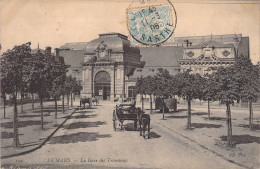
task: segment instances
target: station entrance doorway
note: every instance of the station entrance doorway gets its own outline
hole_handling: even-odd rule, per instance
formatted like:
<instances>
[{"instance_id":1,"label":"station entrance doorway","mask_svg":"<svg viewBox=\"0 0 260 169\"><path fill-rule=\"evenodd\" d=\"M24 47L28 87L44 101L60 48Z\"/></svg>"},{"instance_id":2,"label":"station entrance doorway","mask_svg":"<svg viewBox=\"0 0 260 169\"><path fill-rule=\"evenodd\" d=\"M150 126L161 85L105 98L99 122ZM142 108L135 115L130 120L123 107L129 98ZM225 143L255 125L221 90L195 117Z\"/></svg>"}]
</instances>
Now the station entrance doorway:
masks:
<instances>
[{"instance_id":1,"label":"station entrance doorway","mask_svg":"<svg viewBox=\"0 0 260 169\"><path fill-rule=\"evenodd\" d=\"M104 71L101 71L97 73L94 80L94 91L95 97L101 100L110 100L111 84L111 78L108 72Z\"/></svg>"}]
</instances>

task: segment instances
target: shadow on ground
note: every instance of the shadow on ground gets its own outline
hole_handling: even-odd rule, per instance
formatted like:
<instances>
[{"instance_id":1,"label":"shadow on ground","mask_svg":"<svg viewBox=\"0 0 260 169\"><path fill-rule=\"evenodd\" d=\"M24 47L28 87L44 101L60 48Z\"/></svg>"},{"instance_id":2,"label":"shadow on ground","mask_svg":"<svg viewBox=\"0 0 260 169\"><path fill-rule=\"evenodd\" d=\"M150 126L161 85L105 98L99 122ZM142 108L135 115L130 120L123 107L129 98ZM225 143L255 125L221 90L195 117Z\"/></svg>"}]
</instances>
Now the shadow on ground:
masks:
<instances>
[{"instance_id":1,"label":"shadow on ground","mask_svg":"<svg viewBox=\"0 0 260 169\"><path fill-rule=\"evenodd\" d=\"M53 112L54 114L55 110L53 109L43 109L43 113L45 113L49 114ZM33 110L33 113L41 113L41 110ZM61 112L60 108L58 111L59 112ZM65 110L66 110L66 109L65 108Z\"/></svg>"},{"instance_id":2,"label":"shadow on ground","mask_svg":"<svg viewBox=\"0 0 260 169\"><path fill-rule=\"evenodd\" d=\"M1 139L6 139L13 138L13 133L11 132L7 132L3 131L5 132L1 132ZM20 134L18 135L22 135L24 134Z\"/></svg>"},{"instance_id":3,"label":"shadow on ground","mask_svg":"<svg viewBox=\"0 0 260 169\"><path fill-rule=\"evenodd\" d=\"M260 124L253 124L253 130L260 130ZM241 124L239 125L238 126L238 127L249 128L249 125Z\"/></svg>"},{"instance_id":4,"label":"shadow on ground","mask_svg":"<svg viewBox=\"0 0 260 169\"><path fill-rule=\"evenodd\" d=\"M162 135L158 135L158 134L154 132L150 132L150 139L160 138L161 136Z\"/></svg>"},{"instance_id":5,"label":"shadow on ground","mask_svg":"<svg viewBox=\"0 0 260 169\"><path fill-rule=\"evenodd\" d=\"M226 121L226 118L222 117L210 117L210 120L222 121ZM203 118L206 120L209 120L208 117Z\"/></svg>"},{"instance_id":6,"label":"shadow on ground","mask_svg":"<svg viewBox=\"0 0 260 169\"><path fill-rule=\"evenodd\" d=\"M62 126L62 128L67 129L77 129L82 128L95 127L99 127L100 125L104 125L108 123L105 122L97 121L95 122L77 122Z\"/></svg>"},{"instance_id":7,"label":"shadow on ground","mask_svg":"<svg viewBox=\"0 0 260 169\"><path fill-rule=\"evenodd\" d=\"M112 136L110 134L106 134L102 135L97 133L91 132L78 132L80 133L75 133L67 135L57 136L51 138L49 142L49 144L65 144L72 143L83 142L87 142L96 141L101 138L108 138Z\"/></svg>"},{"instance_id":8,"label":"shadow on ground","mask_svg":"<svg viewBox=\"0 0 260 169\"><path fill-rule=\"evenodd\" d=\"M20 128L34 125L41 125L41 121L34 121L30 120L32 121L18 121L18 126L17 124L18 128ZM1 127L6 128L13 128L13 122L5 122L7 123L3 123L2 122ZM44 122L44 125L48 123L50 122Z\"/></svg>"},{"instance_id":9,"label":"shadow on ground","mask_svg":"<svg viewBox=\"0 0 260 169\"><path fill-rule=\"evenodd\" d=\"M72 116L71 115L70 119L76 119L89 118L93 118L97 117L98 114L93 114L89 115L81 114L82 115ZM63 117L65 118L69 117L67 116Z\"/></svg>"},{"instance_id":10,"label":"shadow on ground","mask_svg":"<svg viewBox=\"0 0 260 169\"><path fill-rule=\"evenodd\" d=\"M210 124L204 123L192 123L191 126L195 128L219 128L224 126L221 125Z\"/></svg>"},{"instance_id":11,"label":"shadow on ground","mask_svg":"<svg viewBox=\"0 0 260 169\"><path fill-rule=\"evenodd\" d=\"M188 117L186 116L166 116L166 118L168 118L175 119L173 118L179 119L183 119Z\"/></svg>"},{"instance_id":12,"label":"shadow on ground","mask_svg":"<svg viewBox=\"0 0 260 169\"><path fill-rule=\"evenodd\" d=\"M95 111L85 111L87 110L83 111L81 110L76 112L78 113L76 114L84 114L89 113L93 113Z\"/></svg>"},{"instance_id":13,"label":"shadow on ground","mask_svg":"<svg viewBox=\"0 0 260 169\"><path fill-rule=\"evenodd\" d=\"M177 109L176 112L188 111L187 110L189 109Z\"/></svg>"},{"instance_id":14,"label":"shadow on ground","mask_svg":"<svg viewBox=\"0 0 260 169\"><path fill-rule=\"evenodd\" d=\"M254 117L254 120L260 120L260 117ZM244 118L244 120L249 120L249 118Z\"/></svg>"},{"instance_id":15,"label":"shadow on ground","mask_svg":"<svg viewBox=\"0 0 260 169\"><path fill-rule=\"evenodd\" d=\"M93 107L85 106L85 109L82 105L82 107L79 107L78 110L93 109L97 109L98 108L91 106Z\"/></svg>"},{"instance_id":16,"label":"shadow on ground","mask_svg":"<svg viewBox=\"0 0 260 169\"><path fill-rule=\"evenodd\" d=\"M232 138L232 142L233 140L234 144L242 144L255 143L253 142L260 144L260 137L253 136L249 135L233 135ZM222 136L220 137L222 141L227 141L227 136Z\"/></svg>"},{"instance_id":17,"label":"shadow on ground","mask_svg":"<svg viewBox=\"0 0 260 169\"><path fill-rule=\"evenodd\" d=\"M208 115L208 113L206 112L194 112L196 113L191 113L191 115L197 116Z\"/></svg>"},{"instance_id":18,"label":"shadow on ground","mask_svg":"<svg viewBox=\"0 0 260 169\"><path fill-rule=\"evenodd\" d=\"M134 127L134 122L130 123L124 124L126 132L127 131L139 131L139 127L138 129L139 125L138 123L136 130Z\"/></svg>"},{"instance_id":19,"label":"shadow on ground","mask_svg":"<svg viewBox=\"0 0 260 169\"><path fill-rule=\"evenodd\" d=\"M39 115L23 115L17 116L20 118L28 118L41 117L40 113ZM47 116L52 116L50 115L47 114L43 115L44 117Z\"/></svg>"}]
</instances>

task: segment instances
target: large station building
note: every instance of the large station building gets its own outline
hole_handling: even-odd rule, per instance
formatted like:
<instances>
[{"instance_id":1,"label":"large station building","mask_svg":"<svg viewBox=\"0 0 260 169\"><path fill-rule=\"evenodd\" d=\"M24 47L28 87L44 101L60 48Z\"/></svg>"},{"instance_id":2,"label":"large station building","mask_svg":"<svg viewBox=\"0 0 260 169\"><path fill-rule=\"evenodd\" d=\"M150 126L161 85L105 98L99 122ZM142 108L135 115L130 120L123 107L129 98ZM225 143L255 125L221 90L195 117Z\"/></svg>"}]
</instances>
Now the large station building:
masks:
<instances>
[{"instance_id":1,"label":"large station building","mask_svg":"<svg viewBox=\"0 0 260 169\"><path fill-rule=\"evenodd\" d=\"M158 68L163 68L168 70L171 75L189 69L193 73L199 73L202 75L214 72L220 66L227 66L234 63L236 57L249 57L249 37L244 37L240 34L219 35L180 37L176 37L174 43L151 47L132 47L127 36L117 33L100 34L98 38L89 42L73 43L64 44L61 48L60 55L63 56L66 64L71 66L68 73L82 82L83 88L81 95L83 97L97 97L103 100L112 100L115 98L133 98L133 88L138 77L156 74Z\"/></svg>"}]
</instances>

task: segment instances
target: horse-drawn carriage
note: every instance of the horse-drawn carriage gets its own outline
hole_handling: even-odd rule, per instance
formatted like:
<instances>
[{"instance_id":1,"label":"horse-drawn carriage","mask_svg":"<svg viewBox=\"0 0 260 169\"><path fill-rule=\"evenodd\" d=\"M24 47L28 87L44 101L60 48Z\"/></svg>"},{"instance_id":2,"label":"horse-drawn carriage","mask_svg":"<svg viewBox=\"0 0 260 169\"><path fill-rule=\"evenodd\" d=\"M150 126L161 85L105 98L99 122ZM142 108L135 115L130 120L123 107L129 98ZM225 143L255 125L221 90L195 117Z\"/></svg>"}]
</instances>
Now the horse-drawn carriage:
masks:
<instances>
[{"instance_id":1,"label":"horse-drawn carriage","mask_svg":"<svg viewBox=\"0 0 260 169\"><path fill-rule=\"evenodd\" d=\"M136 108L134 103L130 104L124 104L116 105L116 106L113 112L113 127L115 131L117 130L117 126L120 125L122 130L123 128L123 123L125 120L129 120L134 122L134 128L137 129L137 124L139 121L140 131L140 136L142 136L142 128L143 130L143 136L145 139L145 130L147 126L148 128L148 138L150 138L150 116L146 114L143 113L145 112L140 109L142 108Z\"/></svg>"},{"instance_id":2,"label":"horse-drawn carriage","mask_svg":"<svg viewBox=\"0 0 260 169\"><path fill-rule=\"evenodd\" d=\"M85 98L80 98L80 107L82 107L82 104L85 109L85 104L89 104L89 109L93 103L96 103L97 106L99 104L99 100L98 99L94 97L95 98L91 98L83 97Z\"/></svg>"}]
</instances>

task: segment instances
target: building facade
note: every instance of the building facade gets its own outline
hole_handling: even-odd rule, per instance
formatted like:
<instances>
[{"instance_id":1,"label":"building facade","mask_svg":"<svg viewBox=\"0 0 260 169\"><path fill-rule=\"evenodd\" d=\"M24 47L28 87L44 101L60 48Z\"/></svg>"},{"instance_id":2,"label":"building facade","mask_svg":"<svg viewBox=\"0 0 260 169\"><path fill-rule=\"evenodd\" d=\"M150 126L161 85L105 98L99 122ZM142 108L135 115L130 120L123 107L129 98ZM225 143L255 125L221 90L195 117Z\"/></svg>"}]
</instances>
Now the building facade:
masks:
<instances>
[{"instance_id":1,"label":"building facade","mask_svg":"<svg viewBox=\"0 0 260 169\"><path fill-rule=\"evenodd\" d=\"M83 89L82 94L81 92L82 97L95 97L99 99L106 100L112 100L116 98L125 98L127 93L126 92L126 82L128 79L134 72L136 68L142 67L141 57L139 49L135 47L131 47L127 36L117 33L109 33L105 34L100 34L98 38L90 41L86 47L86 52L84 56L84 61L82 69Z\"/></svg>"},{"instance_id":2,"label":"building facade","mask_svg":"<svg viewBox=\"0 0 260 169\"><path fill-rule=\"evenodd\" d=\"M183 47L183 54L182 58L178 60L180 67L181 71L189 70L193 73L198 73L201 75L210 74L217 70L218 67L223 66L223 67L228 66L234 63L236 57L249 57L249 37L244 37L240 34L236 34L232 35L207 36L199 38L192 37L184 41L188 43Z\"/></svg>"},{"instance_id":3,"label":"building facade","mask_svg":"<svg viewBox=\"0 0 260 169\"><path fill-rule=\"evenodd\" d=\"M138 77L151 75L152 76L157 73L158 68L162 68L166 69L173 75L189 69L192 73L198 73L202 75L216 71L218 66L227 66L233 64L236 57L244 56L249 58L249 37L243 37L242 34L215 35L201 36L179 37L175 37L175 42L152 47L131 47L130 43L127 36L117 33L107 33L105 34L100 34L98 38L88 42L74 43L70 43L63 45L61 54L64 58L66 65L72 65L69 69L70 74L74 74L78 81L82 81L83 89L81 93L81 97L97 97L103 100L112 100L116 98L133 98L133 90Z\"/></svg>"}]
</instances>

